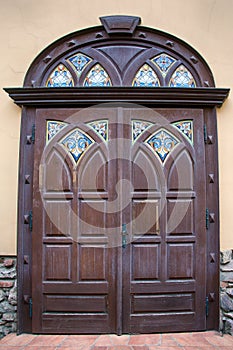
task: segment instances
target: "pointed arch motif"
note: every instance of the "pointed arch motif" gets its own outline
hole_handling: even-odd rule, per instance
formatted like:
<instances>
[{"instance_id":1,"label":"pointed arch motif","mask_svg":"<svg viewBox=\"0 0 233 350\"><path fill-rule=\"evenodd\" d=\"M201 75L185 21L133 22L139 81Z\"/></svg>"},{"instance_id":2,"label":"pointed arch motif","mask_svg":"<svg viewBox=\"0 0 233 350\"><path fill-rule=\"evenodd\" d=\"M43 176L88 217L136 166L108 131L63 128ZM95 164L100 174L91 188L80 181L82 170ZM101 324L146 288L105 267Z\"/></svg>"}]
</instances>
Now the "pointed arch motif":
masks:
<instances>
[{"instance_id":1,"label":"pointed arch motif","mask_svg":"<svg viewBox=\"0 0 233 350\"><path fill-rule=\"evenodd\" d=\"M190 71L182 64L176 69L171 78L169 84L170 87L179 87L194 88L196 87L196 83L194 78Z\"/></svg>"},{"instance_id":2,"label":"pointed arch motif","mask_svg":"<svg viewBox=\"0 0 233 350\"><path fill-rule=\"evenodd\" d=\"M159 87L160 85L160 83L157 75L153 69L147 64L144 64L138 71L136 74L132 84L132 86L137 87Z\"/></svg>"},{"instance_id":3,"label":"pointed arch motif","mask_svg":"<svg viewBox=\"0 0 233 350\"><path fill-rule=\"evenodd\" d=\"M67 67L65 67L61 62L52 72L49 77L46 83L46 86L49 87L72 87L74 86L74 82L71 74Z\"/></svg>"}]
</instances>

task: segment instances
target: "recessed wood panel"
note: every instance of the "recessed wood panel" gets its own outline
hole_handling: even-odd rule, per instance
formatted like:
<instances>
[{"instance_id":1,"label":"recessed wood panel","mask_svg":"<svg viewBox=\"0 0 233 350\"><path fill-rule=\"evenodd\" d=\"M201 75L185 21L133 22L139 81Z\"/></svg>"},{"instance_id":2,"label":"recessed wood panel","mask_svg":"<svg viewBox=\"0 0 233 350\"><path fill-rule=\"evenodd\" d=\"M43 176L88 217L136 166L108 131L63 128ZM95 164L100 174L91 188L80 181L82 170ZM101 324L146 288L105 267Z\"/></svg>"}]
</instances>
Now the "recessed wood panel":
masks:
<instances>
[{"instance_id":1,"label":"recessed wood panel","mask_svg":"<svg viewBox=\"0 0 233 350\"><path fill-rule=\"evenodd\" d=\"M44 268L45 280L71 280L71 270L72 246L70 245L63 245L59 244L61 245L46 245L44 246L45 252L45 261Z\"/></svg>"},{"instance_id":2,"label":"recessed wood panel","mask_svg":"<svg viewBox=\"0 0 233 350\"><path fill-rule=\"evenodd\" d=\"M89 156L85 156L85 163L81 169L80 168L79 179L79 190L82 191L107 191L107 163L101 151L97 150Z\"/></svg>"},{"instance_id":3,"label":"recessed wood panel","mask_svg":"<svg viewBox=\"0 0 233 350\"><path fill-rule=\"evenodd\" d=\"M146 191L153 190L158 191L160 187L160 185L156 168L147 154L141 150L136 154L136 156L133 162L132 169L132 175L134 191Z\"/></svg>"},{"instance_id":4,"label":"recessed wood panel","mask_svg":"<svg viewBox=\"0 0 233 350\"><path fill-rule=\"evenodd\" d=\"M69 201L55 200L47 200L46 199L44 208L45 212L44 231L44 235L47 236L70 236L71 234L71 202Z\"/></svg>"},{"instance_id":5,"label":"recessed wood panel","mask_svg":"<svg viewBox=\"0 0 233 350\"><path fill-rule=\"evenodd\" d=\"M147 234L158 235L160 234L159 223L159 201L157 200L152 200L149 199L145 200L133 200L133 234L136 235L142 235Z\"/></svg>"},{"instance_id":6,"label":"recessed wood panel","mask_svg":"<svg viewBox=\"0 0 233 350\"><path fill-rule=\"evenodd\" d=\"M79 236L91 235L95 236L96 235L103 235L105 234L106 222L106 201L104 200L80 200L79 203L79 233L78 231Z\"/></svg>"},{"instance_id":7,"label":"recessed wood panel","mask_svg":"<svg viewBox=\"0 0 233 350\"><path fill-rule=\"evenodd\" d=\"M194 268L193 264L194 260L194 249L193 244L184 243L182 244L168 244L168 279L193 279L194 277Z\"/></svg>"},{"instance_id":8,"label":"recessed wood panel","mask_svg":"<svg viewBox=\"0 0 233 350\"><path fill-rule=\"evenodd\" d=\"M132 298L132 313L155 313L164 312L162 313L179 312L192 311L194 307L194 294L190 293L184 294L179 294L145 295L141 296L133 295Z\"/></svg>"},{"instance_id":9,"label":"recessed wood panel","mask_svg":"<svg viewBox=\"0 0 233 350\"><path fill-rule=\"evenodd\" d=\"M98 296L94 295L89 296L83 295L45 295L44 299L45 305L45 312L66 312L77 313L94 312L103 313L107 311L106 308L107 303L106 300L107 297L102 295Z\"/></svg>"},{"instance_id":10,"label":"recessed wood panel","mask_svg":"<svg viewBox=\"0 0 233 350\"><path fill-rule=\"evenodd\" d=\"M145 245L139 244L134 244L132 247L132 271L133 279L136 280L154 280L158 279L159 273L159 249L158 245L154 244L143 244Z\"/></svg>"},{"instance_id":11,"label":"recessed wood panel","mask_svg":"<svg viewBox=\"0 0 233 350\"><path fill-rule=\"evenodd\" d=\"M45 175L45 187L46 191L71 191L71 176L70 171L66 163L64 158L57 151L53 150L51 154L47 159L46 161L45 172L44 177Z\"/></svg>"},{"instance_id":12,"label":"recessed wood panel","mask_svg":"<svg viewBox=\"0 0 233 350\"><path fill-rule=\"evenodd\" d=\"M181 199L177 198L179 199L169 199L167 203L167 215L168 219L167 224L167 233L171 234L180 235L189 235L194 233L193 212L193 200L191 199Z\"/></svg>"},{"instance_id":13,"label":"recessed wood panel","mask_svg":"<svg viewBox=\"0 0 233 350\"><path fill-rule=\"evenodd\" d=\"M108 250L106 247L102 246L79 245L79 262L78 269L81 282L82 281L88 280L92 281L97 280L95 281L105 280L106 278L107 251Z\"/></svg>"},{"instance_id":14,"label":"recessed wood panel","mask_svg":"<svg viewBox=\"0 0 233 350\"><path fill-rule=\"evenodd\" d=\"M171 167L170 172L168 178L168 188L170 191L173 190L177 191L184 190L193 190L194 183L193 180L193 163L191 158L190 155L187 150L185 150L180 153Z\"/></svg>"}]
</instances>

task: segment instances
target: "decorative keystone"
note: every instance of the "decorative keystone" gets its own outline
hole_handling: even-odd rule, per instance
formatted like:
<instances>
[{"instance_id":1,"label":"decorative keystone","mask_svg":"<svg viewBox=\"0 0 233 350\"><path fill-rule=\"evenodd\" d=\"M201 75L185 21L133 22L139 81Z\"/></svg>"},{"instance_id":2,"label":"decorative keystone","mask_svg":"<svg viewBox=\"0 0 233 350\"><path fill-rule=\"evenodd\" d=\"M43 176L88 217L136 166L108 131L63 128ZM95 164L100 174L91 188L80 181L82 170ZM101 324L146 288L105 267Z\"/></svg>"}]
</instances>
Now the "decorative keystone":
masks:
<instances>
[{"instance_id":1,"label":"decorative keystone","mask_svg":"<svg viewBox=\"0 0 233 350\"><path fill-rule=\"evenodd\" d=\"M131 35L135 32L136 28L141 22L141 18L139 17L131 16L117 15L115 16L110 16L100 17L100 20L106 31L109 35L120 34L127 34Z\"/></svg>"}]
</instances>

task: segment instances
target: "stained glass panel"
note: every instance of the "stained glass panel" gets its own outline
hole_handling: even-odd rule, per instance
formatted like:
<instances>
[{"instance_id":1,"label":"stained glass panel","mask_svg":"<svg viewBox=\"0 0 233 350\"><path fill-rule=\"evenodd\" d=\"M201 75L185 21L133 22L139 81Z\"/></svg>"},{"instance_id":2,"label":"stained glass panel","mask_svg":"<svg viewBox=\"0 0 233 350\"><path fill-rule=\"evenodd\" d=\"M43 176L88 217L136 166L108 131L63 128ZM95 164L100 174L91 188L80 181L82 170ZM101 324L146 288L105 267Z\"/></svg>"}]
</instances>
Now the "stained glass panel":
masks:
<instances>
[{"instance_id":1,"label":"stained glass panel","mask_svg":"<svg viewBox=\"0 0 233 350\"><path fill-rule=\"evenodd\" d=\"M49 87L70 87L74 86L74 84L72 76L68 69L62 64L59 64L50 75L49 79L47 81L46 86Z\"/></svg>"},{"instance_id":2,"label":"stained glass panel","mask_svg":"<svg viewBox=\"0 0 233 350\"><path fill-rule=\"evenodd\" d=\"M136 75L133 81L132 86L137 87L156 87L160 86L160 83L158 78L155 72L148 64L144 64L139 70L136 74Z\"/></svg>"},{"instance_id":3,"label":"stained glass panel","mask_svg":"<svg viewBox=\"0 0 233 350\"><path fill-rule=\"evenodd\" d=\"M46 134L46 142L48 143L63 127L67 125L68 124L63 122L57 121L47 121Z\"/></svg>"},{"instance_id":4,"label":"stained glass panel","mask_svg":"<svg viewBox=\"0 0 233 350\"><path fill-rule=\"evenodd\" d=\"M176 137L166 130L164 129L160 129L160 130L156 132L145 141L145 142L153 151L155 153L159 156L159 158L163 163L169 154L179 142L179 141Z\"/></svg>"},{"instance_id":5,"label":"stained glass panel","mask_svg":"<svg viewBox=\"0 0 233 350\"><path fill-rule=\"evenodd\" d=\"M67 60L73 67L78 75L79 76L80 76L85 67L93 60L91 58L81 53L78 53L73 56L67 59Z\"/></svg>"},{"instance_id":6,"label":"stained glass panel","mask_svg":"<svg viewBox=\"0 0 233 350\"><path fill-rule=\"evenodd\" d=\"M172 124L178 128L186 137L193 146L193 122L189 120L185 120L187 121L181 121L173 123Z\"/></svg>"},{"instance_id":7,"label":"stained glass panel","mask_svg":"<svg viewBox=\"0 0 233 350\"><path fill-rule=\"evenodd\" d=\"M98 120L100 121L95 121L88 124L89 125L94 129L96 133L100 135L103 140L106 141L108 140L108 121L106 120Z\"/></svg>"},{"instance_id":8,"label":"stained glass panel","mask_svg":"<svg viewBox=\"0 0 233 350\"><path fill-rule=\"evenodd\" d=\"M192 75L188 69L183 65L180 65L175 71L173 74L169 83L169 86L174 87L181 87L192 88L196 87L196 84L194 79Z\"/></svg>"},{"instance_id":9,"label":"stained glass panel","mask_svg":"<svg viewBox=\"0 0 233 350\"><path fill-rule=\"evenodd\" d=\"M160 54L160 55L155 57L152 59L151 60L157 67L165 77L168 71L171 67L176 61L174 58L166 54Z\"/></svg>"},{"instance_id":10,"label":"stained glass panel","mask_svg":"<svg viewBox=\"0 0 233 350\"><path fill-rule=\"evenodd\" d=\"M85 151L87 150L90 145L94 143L94 141L86 134L78 129L76 129L70 133L60 142L69 153L72 157L76 163L77 163L80 158Z\"/></svg>"},{"instance_id":11,"label":"stained glass panel","mask_svg":"<svg viewBox=\"0 0 233 350\"><path fill-rule=\"evenodd\" d=\"M112 85L111 80L108 74L105 70L100 64L96 64L95 66L91 68L84 81L84 86L91 87L95 87L99 86L101 87L110 86Z\"/></svg>"},{"instance_id":12,"label":"stained glass panel","mask_svg":"<svg viewBox=\"0 0 233 350\"><path fill-rule=\"evenodd\" d=\"M145 121L136 120L132 121L132 139L134 143L138 137L150 126L152 125L152 123Z\"/></svg>"}]
</instances>

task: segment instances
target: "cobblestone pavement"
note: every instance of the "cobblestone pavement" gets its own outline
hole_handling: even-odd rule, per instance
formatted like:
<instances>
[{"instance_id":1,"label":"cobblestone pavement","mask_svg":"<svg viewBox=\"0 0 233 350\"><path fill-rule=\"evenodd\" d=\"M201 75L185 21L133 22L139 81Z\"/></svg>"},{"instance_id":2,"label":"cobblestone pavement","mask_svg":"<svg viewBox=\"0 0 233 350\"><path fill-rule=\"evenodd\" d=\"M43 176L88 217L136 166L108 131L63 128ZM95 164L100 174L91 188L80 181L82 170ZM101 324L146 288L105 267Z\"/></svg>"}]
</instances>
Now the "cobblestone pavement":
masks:
<instances>
[{"instance_id":1,"label":"cobblestone pavement","mask_svg":"<svg viewBox=\"0 0 233 350\"><path fill-rule=\"evenodd\" d=\"M0 340L0 350L60 350L58 349L67 350L181 350L179 349L188 350L212 350L216 349L223 350L233 350L233 337L229 335L224 335L222 338L219 333L215 331L207 331L209 332L187 333L157 334L133 335L124 335L120 336L114 335L42 335L22 334L18 336L14 333L8 334L7 336Z\"/></svg>"}]
</instances>

